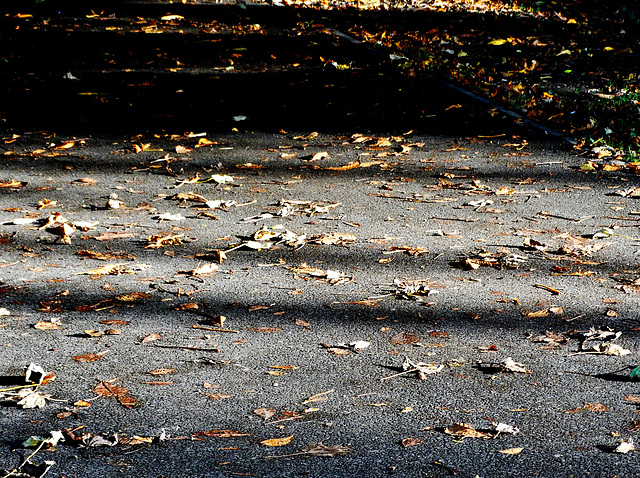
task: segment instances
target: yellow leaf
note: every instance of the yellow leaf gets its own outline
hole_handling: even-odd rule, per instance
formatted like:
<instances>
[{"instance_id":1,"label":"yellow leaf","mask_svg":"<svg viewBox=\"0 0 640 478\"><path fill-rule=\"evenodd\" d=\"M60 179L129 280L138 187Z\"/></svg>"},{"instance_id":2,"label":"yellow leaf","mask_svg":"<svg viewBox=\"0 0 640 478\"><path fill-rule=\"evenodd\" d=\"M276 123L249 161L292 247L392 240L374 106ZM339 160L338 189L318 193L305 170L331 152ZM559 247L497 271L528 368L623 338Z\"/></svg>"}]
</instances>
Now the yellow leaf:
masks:
<instances>
[{"instance_id":1,"label":"yellow leaf","mask_svg":"<svg viewBox=\"0 0 640 478\"><path fill-rule=\"evenodd\" d=\"M490 45L502 45L508 42L506 41L508 40L500 39L496 39L489 42Z\"/></svg>"},{"instance_id":2,"label":"yellow leaf","mask_svg":"<svg viewBox=\"0 0 640 478\"><path fill-rule=\"evenodd\" d=\"M166 21L180 20L184 18L183 16L179 15L166 15L161 17L161 20Z\"/></svg>"},{"instance_id":3,"label":"yellow leaf","mask_svg":"<svg viewBox=\"0 0 640 478\"><path fill-rule=\"evenodd\" d=\"M617 171L623 169L623 166L611 164L606 164L602 166L602 170L605 171Z\"/></svg>"},{"instance_id":4,"label":"yellow leaf","mask_svg":"<svg viewBox=\"0 0 640 478\"><path fill-rule=\"evenodd\" d=\"M510 188L506 186L503 186L499 188L495 191L496 196L497 195L511 195L515 192L514 189Z\"/></svg>"},{"instance_id":5,"label":"yellow leaf","mask_svg":"<svg viewBox=\"0 0 640 478\"><path fill-rule=\"evenodd\" d=\"M289 444L292 440L293 439L293 435L290 436L282 438L278 438L268 439L260 442L261 444L266 446L273 447L281 446Z\"/></svg>"}]
</instances>

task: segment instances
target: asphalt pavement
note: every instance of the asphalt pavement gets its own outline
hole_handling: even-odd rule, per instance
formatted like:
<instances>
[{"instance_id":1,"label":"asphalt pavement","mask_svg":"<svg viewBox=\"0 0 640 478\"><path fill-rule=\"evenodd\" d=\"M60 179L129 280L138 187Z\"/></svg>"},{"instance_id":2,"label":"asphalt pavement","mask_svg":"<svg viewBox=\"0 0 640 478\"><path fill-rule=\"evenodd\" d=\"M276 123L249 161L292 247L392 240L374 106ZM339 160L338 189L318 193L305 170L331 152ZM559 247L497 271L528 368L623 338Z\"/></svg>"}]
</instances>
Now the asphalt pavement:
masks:
<instances>
[{"instance_id":1,"label":"asphalt pavement","mask_svg":"<svg viewBox=\"0 0 640 478\"><path fill-rule=\"evenodd\" d=\"M636 452L618 453L616 448L637 435L639 390L628 374L638 363L638 205L634 170L612 160L577 155L569 144L425 77L407 75L389 55L307 22L272 26L262 17L260 37L251 34L252 18L232 10L215 27L201 12L195 20L130 21L124 12L103 16L74 33L64 26L87 17L5 18L22 26L2 35L15 50L4 50L2 176L0 180L0 311L0 466L8 477L33 451L32 464L54 461L46 477L139 476L159 477L290 476L634 477L640 473ZM56 378L18 389L31 362Z\"/></svg>"}]
</instances>

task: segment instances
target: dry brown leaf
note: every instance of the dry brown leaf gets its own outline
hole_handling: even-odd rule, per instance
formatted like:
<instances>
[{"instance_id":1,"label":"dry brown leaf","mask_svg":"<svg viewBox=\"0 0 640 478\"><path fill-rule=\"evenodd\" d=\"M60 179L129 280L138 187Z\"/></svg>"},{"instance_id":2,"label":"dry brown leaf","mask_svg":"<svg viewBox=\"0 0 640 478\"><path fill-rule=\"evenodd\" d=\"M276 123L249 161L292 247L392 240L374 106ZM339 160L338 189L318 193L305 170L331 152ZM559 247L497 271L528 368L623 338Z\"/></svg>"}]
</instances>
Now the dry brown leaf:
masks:
<instances>
[{"instance_id":1,"label":"dry brown leaf","mask_svg":"<svg viewBox=\"0 0 640 478\"><path fill-rule=\"evenodd\" d=\"M355 242L357 238L355 235L346 233L334 232L324 234L311 236L309 241L317 244L330 245L338 244L342 245L347 244L351 244Z\"/></svg>"},{"instance_id":2,"label":"dry brown leaf","mask_svg":"<svg viewBox=\"0 0 640 478\"><path fill-rule=\"evenodd\" d=\"M496 196L497 195L511 195L515 193L515 190L506 186L503 186L499 188L495 191Z\"/></svg>"},{"instance_id":3,"label":"dry brown leaf","mask_svg":"<svg viewBox=\"0 0 640 478\"><path fill-rule=\"evenodd\" d=\"M595 412L599 412L597 413L608 411L609 409L608 407L602 404L598 403L590 403L586 402L583 408L590 411Z\"/></svg>"},{"instance_id":4,"label":"dry brown leaf","mask_svg":"<svg viewBox=\"0 0 640 478\"><path fill-rule=\"evenodd\" d=\"M154 249L155 249L171 245L177 245L182 244L182 239L184 236L184 234L170 235L156 234L150 236L146 239L148 244L144 247Z\"/></svg>"},{"instance_id":5,"label":"dry brown leaf","mask_svg":"<svg viewBox=\"0 0 640 478\"><path fill-rule=\"evenodd\" d=\"M157 333L153 333L146 336L142 339L140 343L146 343L157 340L163 337L162 336L162 335Z\"/></svg>"},{"instance_id":6,"label":"dry brown leaf","mask_svg":"<svg viewBox=\"0 0 640 478\"><path fill-rule=\"evenodd\" d=\"M115 297L116 300L124 302L131 302L142 299L149 298L151 297L151 294L140 292L134 291L134 292L127 294L120 295Z\"/></svg>"},{"instance_id":7,"label":"dry brown leaf","mask_svg":"<svg viewBox=\"0 0 640 478\"><path fill-rule=\"evenodd\" d=\"M128 408L133 408L137 403L133 397L129 395L129 390L123 387L115 385L106 381L102 381L99 385L95 387L93 391L97 395L108 397L113 397L117 399L122 405Z\"/></svg>"},{"instance_id":8,"label":"dry brown leaf","mask_svg":"<svg viewBox=\"0 0 640 478\"><path fill-rule=\"evenodd\" d=\"M89 330L84 330L83 332L90 337L96 338L104 335L106 334L102 331L93 330L87 329Z\"/></svg>"},{"instance_id":9,"label":"dry brown leaf","mask_svg":"<svg viewBox=\"0 0 640 478\"><path fill-rule=\"evenodd\" d=\"M109 275L115 275L132 273L132 270L126 268L126 264L118 263L120 264L110 264L99 267L99 268L84 272L77 273L74 275L90 275L94 276Z\"/></svg>"},{"instance_id":10,"label":"dry brown leaf","mask_svg":"<svg viewBox=\"0 0 640 478\"><path fill-rule=\"evenodd\" d=\"M411 332L407 331L406 332L402 332L395 335L391 337L390 342L394 344L400 345L409 344L415 343L420 341L419 337Z\"/></svg>"},{"instance_id":11,"label":"dry brown leaf","mask_svg":"<svg viewBox=\"0 0 640 478\"><path fill-rule=\"evenodd\" d=\"M0 181L0 188L7 188L14 189L24 187L28 185L28 183L27 182L23 182L12 180L8 180L10 181Z\"/></svg>"},{"instance_id":12,"label":"dry brown leaf","mask_svg":"<svg viewBox=\"0 0 640 478\"><path fill-rule=\"evenodd\" d=\"M130 322L124 320L114 319L106 319L108 320L103 320L99 322L100 324L107 325L129 325Z\"/></svg>"},{"instance_id":13,"label":"dry brown leaf","mask_svg":"<svg viewBox=\"0 0 640 478\"><path fill-rule=\"evenodd\" d=\"M265 420L267 420L276 414L274 409L266 408L259 408L254 410L253 409L253 413L259 416Z\"/></svg>"},{"instance_id":14,"label":"dry brown leaf","mask_svg":"<svg viewBox=\"0 0 640 478\"><path fill-rule=\"evenodd\" d=\"M624 397L625 400L631 403L638 404L640 404L640 397L632 396L633 395L628 395Z\"/></svg>"},{"instance_id":15,"label":"dry brown leaf","mask_svg":"<svg viewBox=\"0 0 640 478\"><path fill-rule=\"evenodd\" d=\"M330 353L337 355L350 355L351 353L348 349L340 347L327 347L327 351Z\"/></svg>"},{"instance_id":16,"label":"dry brown leaf","mask_svg":"<svg viewBox=\"0 0 640 478\"><path fill-rule=\"evenodd\" d=\"M38 205L36 209L41 210L50 207L55 207L57 204L57 200L53 200L43 199L38 202Z\"/></svg>"},{"instance_id":17,"label":"dry brown leaf","mask_svg":"<svg viewBox=\"0 0 640 478\"><path fill-rule=\"evenodd\" d=\"M104 350L104 351L97 353L81 355L76 356L72 357L72 360L79 363L85 363L94 362L99 360L103 358L109 352L108 350Z\"/></svg>"},{"instance_id":18,"label":"dry brown leaf","mask_svg":"<svg viewBox=\"0 0 640 478\"><path fill-rule=\"evenodd\" d=\"M93 185L95 184L99 181L93 178L86 177L84 178L80 178L72 181L71 183L73 184L88 185Z\"/></svg>"},{"instance_id":19,"label":"dry brown leaf","mask_svg":"<svg viewBox=\"0 0 640 478\"><path fill-rule=\"evenodd\" d=\"M231 398L235 395L220 393L216 393L212 394L208 394L206 395L209 399L216 400L224 399L229 398Z\"/></svg>"},{"instance_id":20,"label":"dry brown leaf","mask_svg":"<svg viewBox=\"0 0 640 478\"><path fill-rule=\"evenodd\" d=\"M172 373L176 371L176 369L174 368L158 368L145 373L152 375L164 375Z\"/></svg>"},{"instance_id":21,"label":"dry brown leaf","mask_svg":"<svg viewBox=\"0 0 640 478\"><path fill-rule=\"evenodd\" d=\"M474 427L469 424L465 423L456 423L445 428L444 433L457 437L468 438L489 438L492 436L490 434L478 431Z\"/></svg>"},{"instance_id":22,"label":"dry brown leaf","mask_svg":"<svg viewBox=\"0 0 640 478\"><path fill-rule=\"evenodd\" d=\"M183 201L191 201L201 203L206 203L207 199L203 196L199 194L191 192L182 192L166 198L170 200Z\"/></svg>"},{"instance_id":23,"label":"dry brown leaf","mask_svg":"<svg viewBox=\"0 0 640 478\"><path fill-rule=\"evenodd\" d=\"M41 321L34 324L34 328L41 330L58 330L62 329L62 327L60 323L52 321Z\"/></svg>"},{"instance_id":24,"label":"dry brown leaf","mask_svg":"<svg viewBox=\"0 0 640 478\"><path fill-rule=\"evenodd\" d=\"M406 448L407 447L415 446L421 444L425 440L421 439L410 438L406 438L402 440L402 446Z\"/></svg>"},{"instance_id":25,"label":"dry brown leaf","mask_svg":"<svg viewBox=\"0 0 640 478\"><path fill-rule=\"evenodd\" d=\"M175 310L181 311L186 310L198 310L199 308L199 304L197 303L186 303L180 305L175 308Z\"/></svg>"},{"instance_id":26,"label":"dry brown leaf","mask_svg":"<svg viewBox=\"0 0 640 478\"><path fill-rule=\"evenodd\" d=\"M547 317L549 314L549 309L543 309L534 312L528 311L525 312L525 317L530 318L536 318Z\"/></svg>"},{"instance_id":27,"label":"dry brown leaf","mask_svg":"<svg viewBox=\"0 0 640 478\"><path fill-rule=\"evenodd\" d=\"M134 255L122 253L117 254L115 253L104 253L87 250L81 250L76 252L76 254L93 259L100 260L104 261L114 259L135 259Z\"/></svg>"}]
</instances>

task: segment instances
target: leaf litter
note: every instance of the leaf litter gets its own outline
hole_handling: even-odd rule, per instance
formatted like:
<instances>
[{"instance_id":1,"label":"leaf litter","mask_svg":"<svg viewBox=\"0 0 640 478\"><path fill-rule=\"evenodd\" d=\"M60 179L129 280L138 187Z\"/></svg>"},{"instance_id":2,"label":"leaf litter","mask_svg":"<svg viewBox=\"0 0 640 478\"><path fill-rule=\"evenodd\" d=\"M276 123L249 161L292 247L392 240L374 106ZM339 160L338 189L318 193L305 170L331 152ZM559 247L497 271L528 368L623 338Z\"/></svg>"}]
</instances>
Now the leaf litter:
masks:
<instances>
[{"instance_id":1,"label":"leaf litter","mask_svg":"<svg viewBox=\"0 0 640 478\"><path fill-rule=\"evenodd\" d=\"M465 258L472 260L468 264L470 269L475 269L479 266L488 266L501 269L506 268L516 268L520 265L524 264L527 258L518 255L512 256L499 251L496 253L472 255ZM297 214L306 214L310 216L327 213L340 203L320 202L314 204L310 202L297 204L292 202L282 201L281 217ZM395 295L403 299L420 300L439 291L432 289L428 283L418 284L406 284L397 284ZM604 247L596 244L587 244L571 239L571 244L563 246L559 252L566 256L581 257L588 257ZM309 237L308 241L321 245L333 245L348 246L355 242L355 235L335 233L329 233ZM609 355L625 355L611 342L619 337L603 338L601 344L580 345L580 352L605 353L618 350L619 354L611 353ZM350 140L354 144L365 144L372 149L377 148L389 148L394 140L382 138L355 136ZM418 361L414 362L407 358L402 369L407 372L417 372L418 376L423 380L422 374L432 373L430 367L436 364L426 364ZM296 454L306 454L320 456L335 456L340 454L335 450L320 444L315 444L305 448ZM51 233L60 237L60 242L67 243L71 241L70 237L77 228L77 223L72 223L67 226L62 226L65 221L55 226ZM225 209L234 205L229 203L224 204L212 202L201 196L193 193L180 198L170 198L176 201L190 201L197 204L216 205L216 208ZM288 243L285 236L273 236L274 240L270 238L265 241L276 243L282 242L295 248L307 241L306 236L287 231L290 235L292 244ZM190 184L212 182L219 186L234 183L234 177L223 175L212 175L209 179L185 183ZM419 257L427 252L426 248L404 246L394 247L388 252L403 252L415 257ZM566 344L565 336L558 333L547 332L541 342L552 344L557 347ZM549 252L549 246L530 239L524 243L523 247L532 252ZM508 359L501 363L505 371L520 372L528 372L524 365ZM331 270L316 269L307 275L311 278L318 277L325 279L337 279ZM192 436L217 436L224 437L226 432L231 436L242 436L231 430L213 430L200 435L196 434ZM515 196L515 189L506 186L491 190L498 196ZM199 271L197 267L193 270L181 271L194 276L203 276L215 270L211 268ZM488 207L492 201L482 200L480 201L469 201L469 205L476 208ZM134 237L129 233L116 234L110 235L95 236L95 240L99 237L107 237L111 239ZM160 220L164 221L185 219L180 215L171 214L165 217L157 216ZM92 258L99 260L122 259L133 259L130 257L110 257L107 253L103 258L96 254ZM350 349L366 348L353 345L364 341L351 342L335 346ZM251 242L240 244L239 248L258 250L267 250L260 246L253 247ZM147 246L154 244L162 244L149 249L161 248L165 245L181 245L181 242L163 244L147 240ZM141 143L134 149L142 151L152 151L150 144ZM177 151L181 154L188 154L192 148L181 147ZM414 445L419 443L420 439L405 439L408 445ZM410 343L405 334L396 344ZM342 170L351 169L351 165L356 163L348 163L349 168L342 169L329 167L324 169ZM500 451L505 454L510 451L515 455L517 448ZM490 44L498 46L502 44L502 40L495 40ZM50 202L42 203L43 207L56 206ZM108 209L123 209L124 203ZM124 394L119 393L104 396L119 397ZM539 318L543 316L528 315L528 318ZM100 437L94 441L98 443L106 438ZM325 157L311 158L315 160L328 159ZM109 273L108 275L115 275L128 272ZM522 149L523 145L519 143L515 148ZM291 270L295 273L304 274L301 270L297 271ZM613 235L606 231L605 237ZM98 276L107 274L90 274L86 274ZM595 338L589 340L596 341L601 339ZM176 19L167 17L167 21ZM261 219L270 219L264 215ZM261 240L254 237L256 243ZM60 146L66 148L65 143ZM485 189L476 187L480 191ZM505 44L510 42L505 39ZM304 269L301 265L299 269Z\"/></svg>"}]
</instances>

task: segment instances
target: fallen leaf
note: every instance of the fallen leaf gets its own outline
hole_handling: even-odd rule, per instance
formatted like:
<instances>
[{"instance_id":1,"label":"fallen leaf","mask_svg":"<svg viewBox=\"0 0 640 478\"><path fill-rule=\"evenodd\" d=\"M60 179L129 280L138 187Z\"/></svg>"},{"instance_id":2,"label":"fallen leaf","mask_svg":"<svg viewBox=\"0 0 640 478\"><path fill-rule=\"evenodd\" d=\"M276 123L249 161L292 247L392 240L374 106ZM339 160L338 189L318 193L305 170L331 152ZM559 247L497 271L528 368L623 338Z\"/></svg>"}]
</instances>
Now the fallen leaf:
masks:
<instances>
[{"instance_id":1,"label":"fallen leaf","mask_svg":"<svg viewBox=\"0 0 640 478\"><path fill-rule=\"evenodd\" d=\"M140 343L146 343L157 340L163 337L162 336L162 335L157 333L153 333L146 336L142 339Z\"/></svg>"},{"instance_id":2,"label":"fallen leaf","mask_svg":"<svg viewBox=\"0 0 640 478\"><path fill-rule=\"evenodd\" d=\"M327 347L327 351L330 353L337 355L349 355L352 353L347 349L339 347Z\"/></svg>"},{"instance_id":3,"label":"fallen leaf","mask_svg":"<svg viewBox=\"0 0 640 478\"><path fill-rule=\"evenodd\" d=\"M155 369L145 373L152 375L164 375L172 373L176 371L176 369L172 368L158 368L160 369Z\"/></svg>"},{"instance_id":4,"label":"fallen leaf","mask_svg":"<svg viewBox=\"0 0 640 478\"><path fill-rule=\"evenodd\" d=\"M99 360L103 358L110 350L104 350L104 351L97 353L80 355L72 357L72 360L79 363L85 363L94 362Z\"/></svg>"},{"instance_id":5,"label":"fallen leaf","mask_svg":"<svg viewBox=\"0 0 640 478\"><path fill-rule=\"evenodd\" d=\"M129 395L129 390L123 387L113 384L113 381L103 381L92 390L97 395L116 398L122 405L128 408L133 408L137 403L133 397Z\"/></svg>"},{"instance_id":6,"label":"fallen leaf","mask_svg":"<svg viewBox=\"0 0 640 478\"><path fill-rule=\"evenodd\" d=\"M6 188L15 189L28 186L28 182L23 182L12 180L8 180L10 181L0 181L0 188Z\"/></svg>"},{"instance_id":7,"label":"fallen leaf","mask_svg":"<svg viewBox=\"0 0 640 478\"><path fill-rule=\"evenodd\" d=\"M495 191L496 196L497 195L513 195L515 192L515 190L506 186L503 186L499 188Z\"/></svg>"},{"instance_id":8,"label":"fallen leaf","mask_svg":"<svg viewBox=\"0 0 640 478\"><path fill-rule=\"evenodd\" d=\"M43 199L38 202L38 205L36 209L41 210L50 207L54 207L58 204L56 200L53 200Z\"/></svg>"},{"instance_id":9,"label":"fallen leaf","mask_svg":"<svg viewBox=\"0 0 640 478\"><path fill-rule=\"evenodd\" d=\"M517 448L513 448L502 450L500 450L499 453L510 455L515 455L520 453L525 449L521 447L515 447Z\"/></svg>"},{"instance_id":10,"label":"fallen leaf","mask_svg":"<svg viewBox=\"0 0 640 478\"><path fill-rule=\"evenodd\" d=\"M410 438L406 438L402 440L402 446L406 448L407 447L415 446L421 444L425 440L421 439Z\"/></svg>"},{"instance_id":11,"label":"fallen leaf","mask_svg":"<svg viewBox=\"0 0 640 478\"><path fill-rule=\"evenodd\" d=\"M41 321L34 324L34 328L41 330L60 330L63 328L60 323L61 322L57 321L52 320L50 321Z\"/></svg>"},{"instance_id":12,"label":"fallen leaf","mask_svg":"<svg viewBox=\"0 0 640 478\"><path fill-rule=\"evenodd\" d=\"M419 337L411 332L407 331L408 332L402 332L395 335L391 337L390 342L397 345L412 344L420 341Z\"/></svg>"},{"instance_id":13,"label":"fallen leaf","mask_svg":"<svg viewBox=\"0 0 640 478\"><path fill-rule=\"evenodd\" d=\"M145 248L155 249L171 245L178 245L182 244L182 240L185 234L172 235L160 234L155 234L147 237L147 244Z\"/></svg>"},{"instance_id":14,"label":"fallen leaf","mask_svg":"<svg viewBox=\"0 0 640 478\"><path fill-rule=\"evenodd\" d=\"M254 410L253 409L253 413L259 416L265 420L267 420L276 414L274 409L266 408L259 408Z\"/></svg>"},{"instance_id":15,"label":"fallen leaf","mask_svg":"<svg viewBox=\"0 0 640 478\"><path fill-rule=\"evenodd\" d=\"M467 438L491 438L490 434L478 431L474 427L469 424L465 423L457 423L446 427L444 430L445 433L456 437Z\"/></svg>"},{"instance_id":16,"label":"fallen leaf","mask_svg":"<svg viewBox=\"0 0 640 478\"><path fill-rule=\"evenodd\" d=\"M51 431L48 437L36 436L31 436L21 444L26 448L37 447L50 448L55 447L60 440L65 440L61 431Z\"/></svg>"},{"instance_id":17,"label":"fallen leaf","mask_svg":"<svg viewBox=\"0 0 640 478\"><path fill-rule=\"evenodd\" d=\"M625 454L631 451L635 451L636 449L634 443L633 438L630 437L627 441L621 441L619 445L615 448L614 452L616 453Z\"/></svg>"},{"instance_id":18,"label":"fallen leaf","mask_svg":"<svg viewBox=\"0 0 640 478\"><path fill-rule=\"evenodd\" d=\"M151 294L136 291L128 294L119 295L115 297L116 300L124 302L131 302L136 301L141 299L150 298Z\"/></svg>"},{"instance_id":19,"label":"fallen leaf","mask_svg":"<svg viewBox=\"0 0 640 478\"><path fill-rule=\"evenodd\" d=\"M280 438L276 438L264 440L260 442L263 445L270 447L274 447L283 446L288 444L293 440L294 436L292 434L291 436Z\"/></svg>"},{"instance_id":20,"label":"fallen leaf","mask_svg":"<svg viewBox=\"0 0 640 478\"><path fill-rule=\"evenodd\" d=\"M599 413L604 412L609 410L610 409L606 406L602 404L598 403L585 403L584 407L583 408L590 411Z\"/></svg>"},{"instance_id":21,"label":"fallen leaf","mask_svg":"<svg viewBox=\"0 0 640 478\"><path fill-rule=\"evenodd\" d=\"M231 398L235 395L220 393L217 393L213 394L208 394L206 395L209 399L216 400L224 399L229 398Z\"/></svg>"},{"instance_id":22,"label":"fallen leaf","mask_svg":"<svg viewBox=\"0 0 640 478\"><path fill-rule=\"evenodd\" d=\"M531 371L525 368L523 364L515 362L511 357L507 357L501 364L503 371L506 371L520 373L531 373Z\"/></svg>"}]
</instances>

